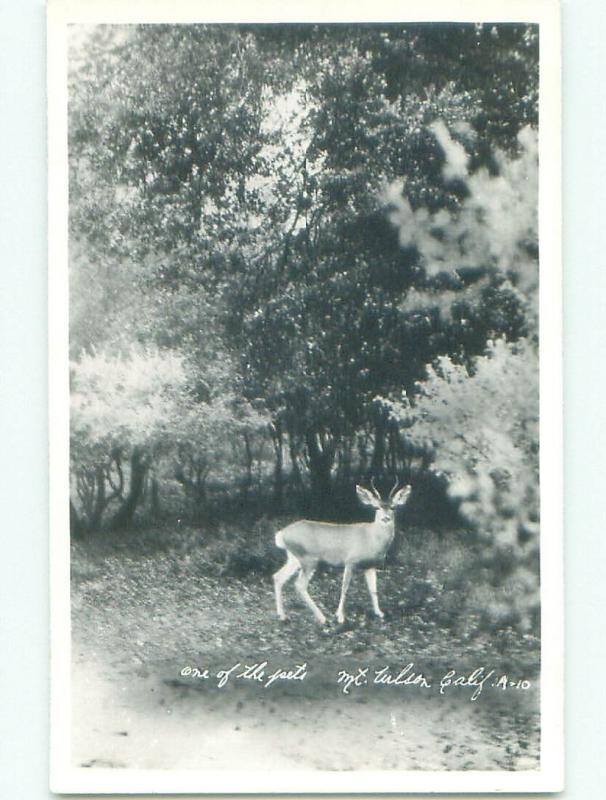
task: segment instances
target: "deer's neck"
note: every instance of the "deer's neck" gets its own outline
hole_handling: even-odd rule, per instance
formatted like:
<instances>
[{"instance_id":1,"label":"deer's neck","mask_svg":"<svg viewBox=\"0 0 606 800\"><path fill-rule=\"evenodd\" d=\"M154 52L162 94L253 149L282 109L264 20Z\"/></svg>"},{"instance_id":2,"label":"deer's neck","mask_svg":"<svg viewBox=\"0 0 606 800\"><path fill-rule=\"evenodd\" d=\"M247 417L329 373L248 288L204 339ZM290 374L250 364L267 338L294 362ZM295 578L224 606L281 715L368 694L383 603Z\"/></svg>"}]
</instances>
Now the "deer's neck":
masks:
<instances>
[{"instance_id":1,"label":"deer's neck","mask_svg":"<svg viewBox=\"0 0 606 800\"><path fill-rule=\"evenodd\" d=\"M393 519L392 521L385 523L375 518L373 525L373 531L375 539L378 545L385 549L387 549L394 539L395 533L395 527Z\"/></svg>"}]
</instances>

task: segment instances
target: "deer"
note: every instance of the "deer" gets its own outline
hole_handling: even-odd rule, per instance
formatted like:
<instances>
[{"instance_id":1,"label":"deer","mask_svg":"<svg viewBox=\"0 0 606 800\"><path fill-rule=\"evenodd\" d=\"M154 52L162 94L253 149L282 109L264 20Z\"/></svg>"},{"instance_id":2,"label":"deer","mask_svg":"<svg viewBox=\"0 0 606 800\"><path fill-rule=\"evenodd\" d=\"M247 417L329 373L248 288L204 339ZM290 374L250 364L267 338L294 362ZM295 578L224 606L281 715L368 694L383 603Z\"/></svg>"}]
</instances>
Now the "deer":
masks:
<instances>
[{"instance_id":1,"label":"deer","mask_svg":"<svg viewBox=\"0 0 606 800\"><path fill-rule=\"evenodd\" d=\"M338 524L318 521L302 520L290 524L276 533L275 542L278 547L286 551L287 561L273 576L277 615L280 620L286 620L283 603L282 592L284 585L296 575L295 586L301 598L309 608L318 623L325 626L327 618L308 593L308 586L319 563L343 567L341 594L336 614L337 623L345 623L345 603L354 568L360 566L364 568L364 574L374 614L381 619L385 618L378 601L376 565L383 561L395 535L395 508L405 505L411 492L411 486L407 485L397 491L398 482L392 487L387 500L383 500L371 479L372 491L356 484L357 498L365 505L373 507L376 511L373 522Z\"/></svg>"}]
</instances>

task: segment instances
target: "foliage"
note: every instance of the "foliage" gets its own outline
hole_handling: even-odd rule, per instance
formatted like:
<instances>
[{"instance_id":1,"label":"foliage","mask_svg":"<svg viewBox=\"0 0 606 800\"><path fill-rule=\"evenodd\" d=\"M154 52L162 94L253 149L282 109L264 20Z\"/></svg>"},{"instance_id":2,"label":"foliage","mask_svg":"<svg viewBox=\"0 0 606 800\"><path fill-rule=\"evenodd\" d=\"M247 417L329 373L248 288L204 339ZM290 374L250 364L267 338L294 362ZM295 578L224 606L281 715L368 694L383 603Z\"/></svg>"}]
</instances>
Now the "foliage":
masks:
<instances>
[{"instance_id":1,"label":"foliage","mask_svg":"<svg viewBox=\"0 0 606 800\"><path fill-rule=\"evenodd\" d=\"M263 409L256 409L236 392L231 373L231 365L224 361L207 366L204 382L196 387L197 401L186 404L171 430L174 462L174 477L183 487L190 506L189 514L197 519L203 513L207 498L207 483L210 476L221 485L234 485L240 477L245 487L252 483L251 464L246 459L245 450L255 438L263 434L268 424L268 419Z\"/></svg>"},{"instance_id":2,"label":"foliage","mask_svg":"<svg viewBox=\"0 0 606 800\"><path fill-rule=\"evenodd\" d=\"M117 445L134 446L154 446L161 438L163 433L178 416L186 386L186 374L182 357L175 353L133 349L121 356L113 357L104 352L83 355L71 365L72 388L71 395L73 433L87 444L92 444L90 457L93 461L98 451L102 456Z\"/></svg>"},{"instance_id":3,"label":"foliage","mask_svg":"<svg viewBox=\"0 0 606 800\"><path fill-rule=\"evenodd\" d=\"M386 405L413 447L424 449L432 463L432 470L446 480L448 495L458 502L460 512L474 527L486 545L481 564L473 567L501 592L487 603L487 611L495 620L511 617L527 626L538 606L538 438L538 311L537 148L535 132L523 127L518 134L519 153L495 152L496 175L484 167L471 171L469 154L439 120L431 127L444 152L443 177L448 182L459 181L466 194L455 209L433 211L425 206L415 208L401 192L401 185L392 185L386 192L391 221L397 227L401 246L418 250L419 262L428 275L454 274L454 281L442 295L413 288L404 302L404 308L416 317L431 314L465 328L486 302L488 292L502 292L509 296L507 318L510 323L519 315L531 339L520 339L505 327L506 338L489 339L487 354L470 358L470 353L453 352L440 355L427 365L425 378L404 398ZM466 272L472 280L460 279Z\"/></svg>"},{"instance_id":4,"label":"foliage","mask_svg":"<svg viewBox=\"0 0 606 800\"><path fill-rule=\"evenodd\" d=\"M443 175L446 182L459 181L467 194L454 210L441 209L434 212L424 206L414 209L406 195L406 184L392 184L385 192L386 202L391 206L390 219L398 229L400 243L403 248L414 247L418 252L420 265L429 276L445 273L454 276L461 290L466 285L459 277L465 272L482 276L487 274L497 278L501 289L506 285L513 295L526 300L534 320L537 314L538 290L538 222L537 207L538 185L538 147L536 131L526 126L518 132L519 153L513 157L497 150L494 155L497 172L493 174L485 167L469 172L469 156L461 142L454 140L442 120L432 123L431 128L444 153ZM411 292L406 300L406 306L420 312L427 299L419 292ZM461 303L464 295L451 292L449 296L437 300Z\"/></svg>"},{"instance_id":5,"label":"foliage","mask_svg":"<svg viewBox=\"0 0 606 800\"><path fill-rule=\"evenodd\" d=\"M264 418L233 395L225 393L227 364L214 365L214 374L207 373L205 385L192 386L190 369L184 356L175 351L132 348L122 355L111 356L104 352L83 355L72 363L71 453L72 469L81 511L89 528L101 526L103 513L113 501L125 501L127 490L132 495L137 470L141 484L137 492L143 492L145 475L156 466L162 457L170 456L175 464L175 477L194 494L194 501L199 503L203 496L204 481L212 468L229 469L234 460L230 440L243 430L258 429L264 422ZM130 475L125 475L125 462L130 460Z\"/></svg>"},{"instance_id":6,"label":"foliage","mask_svg":"<svg viewBox=\"0 0 606 800\"><path fill-rule=\"evenodd\" d=\"M167 434L184 403L186 388L183 359L177 354L132 349L121 356L113 357L103 352L83 355L71 364L71 448L72 474L79 503L72 511L83 515L86 527L98 527L107 508L114 501L125 501L125 493L139 495L143 488L143 478L155 455L170 443ZM130 475L125 475L124 460L130 460Z\"/></svg>"},{"instance_id":7,"label":"foliage","mask_svg":"<svg viewBox=\"0 0 606 800\"><path fill-rule=\"evenodd\" d=\"M193 384L221 361L229 361L227 395L232 391L271 417L264 435L240 443L246 474L267 473L263 461L273 458L274 501L279 508L287 481L326 515L336 485L350 486L354 477L372 474L387 484L395 472L406 478L413 466L401 439L372 398L411 388L433 358L447 354L466 359L482 352L488 337L504 335L513 340L527 333L527 313L514 278L465 276L466 259L458 259L459 274L435 275L425 249L388 224L384 189L405 175L410 213L440 219L454 236L466 232L471 251L473 202L495 196L495 184L511 185L529 164L512 160L519 132L536 121L536 29L524 26L179 26L123 26L98 26L85 34L75 32L71 63L70 126L72 285L96 289L76 293L72 332L73 356L106 343L110 350L136 343L187 352ZM467 147L468 185L451 167L455 145L446 128ZM435 311L454 292L448 315ZM445 169L439 141L448 153ZM479 245L491 239L494 224Z\"/></svg>"},{"instance_id":8,"label":"foliage","mask_svg":"<svg viewBox=\"0 0 606 800\"><path fill-rule=\"evenodd\" d=\"M318 516L352 517L352 485L373 475L383 489L397 478L414 482L418 508L437 508L444 485L484 540L485 577L492 582L517 579L524 589L509 593L519 617L532 605L536 580L536 474L537 217L538 29L527 25L380 25L365 26L163 25L74 27L70 63L69 144L72 317L74 514L84 514L87 528L99 527L112 509L111 527L129 526L147 498L156 519L168 492L181 487L179 515L202 521L209 507L221 523L231 502L280 514L288 505ZM236 540L230 569L238 569L256 549Z\"/></svg>"},{"instance_id":9,"label":"foliage","mask_svg":"<svg viewBox=\"0 0 606 800\"><path fill-rule=\"evenodd\" d=\"M390 405L391 411L413 442L431 452L433 470L447 478L449 496L458 503L460 512L476 530L484 546L480 563L472 566L502 591L488 603L488 613L496 619L511 615L528 623L528 614L538 606L538 521L539 517L538 408L538 377L536 353L531 343L521 341L513 345L500 340L490 344L486 356L474 359L472 371L446 357L439 360L435 367L428 367L427 379L418 385L419 394Z\"/></svg>"}]
</instances>

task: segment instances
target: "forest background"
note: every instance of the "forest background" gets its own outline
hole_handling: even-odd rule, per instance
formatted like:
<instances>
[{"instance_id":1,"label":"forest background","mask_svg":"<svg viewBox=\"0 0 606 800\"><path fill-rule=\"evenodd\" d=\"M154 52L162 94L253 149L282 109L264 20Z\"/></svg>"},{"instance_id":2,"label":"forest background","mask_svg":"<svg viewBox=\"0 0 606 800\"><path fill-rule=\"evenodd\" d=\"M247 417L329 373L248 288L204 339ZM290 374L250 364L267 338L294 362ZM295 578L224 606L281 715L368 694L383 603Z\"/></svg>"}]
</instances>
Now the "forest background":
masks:
<instances>
[{"instance_id":1,"label":"forest background","mask_svg":"<svg viewBox=\"0 0 606 800\"><path fill-rule=\"evenodd\" d=\"M70 54L69 145L70 181L71 517L76 552L87 558L100 543L114 555L132 547L194 557L193 575L249 581L268 574L281 562L272 534L285 521L303 515L332 520L359 519L354 484L373 481L384 492L397 480L414 486L390 560L402 566L401 614L433 604L428 623L459 627L465 607L464 633L499 630L536 639L539 629L537 125L538 121L538 31L535 25L107 26L74 30Z\"/></svg>"}]
</instances>

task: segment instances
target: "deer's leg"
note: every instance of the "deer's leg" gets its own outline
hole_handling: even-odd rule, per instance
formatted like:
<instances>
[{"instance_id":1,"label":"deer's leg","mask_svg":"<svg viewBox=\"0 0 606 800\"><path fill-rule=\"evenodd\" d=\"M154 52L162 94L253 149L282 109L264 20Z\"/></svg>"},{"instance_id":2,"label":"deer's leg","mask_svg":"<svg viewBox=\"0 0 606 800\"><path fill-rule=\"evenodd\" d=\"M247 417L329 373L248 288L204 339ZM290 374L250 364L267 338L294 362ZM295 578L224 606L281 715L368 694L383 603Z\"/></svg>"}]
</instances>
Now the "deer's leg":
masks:
<instances>
[{"instance_id":1,"label":"deer's leg","mask_svg":"<svg viewBox=\"0 0 606 800\"><path fill-rule=\"evenodd\" d=\"M345 618L344 615L346 596L352 576L353 567L347 563L344 568L341 593L338 608L336 613L337 621L342 624Z\"/></svg>"},{"instance_id":2,"label":"deer's leg","mask_svg":"<svg viewBox=\"0 0 606 800\"><path fill-rule=\"evenodd\" d=\"M323 613L308 593L307 587L315 571L316 563L302 562L302 569L295 581L295 585L301 597L312 612L317 622L325 625L326 619Z\"/></svg>"},{"instance_id":3,"label":"deer's leg","mask_svg":"<svg viewBox=\"0 0 606 800\"><path fill-rule=\"evenodd\" d=\"M383 618L384 614L380 608L378 603L377 582L376 568L370 568L364 571L365 577L371 600L373 611L377 617Z\"/></svg>"},{"instance_id":4,"label":"deer's leg","mask_svg":"<svg viewBox=\"0 0 606 800\"><path fill-rule=\"evenodd\" d=\"M299 560L291 553L287 551L287 560L283 567L278 570L273 576L277 615L281 620L285 620L286 616L284 610L282 596L282 589L285 583L292 578L301 567Z\"/></svg>"}]
</instances>

